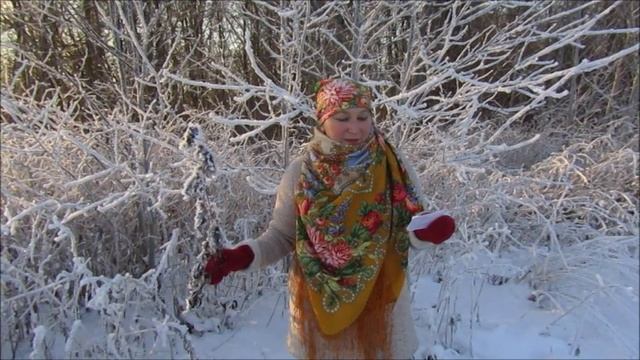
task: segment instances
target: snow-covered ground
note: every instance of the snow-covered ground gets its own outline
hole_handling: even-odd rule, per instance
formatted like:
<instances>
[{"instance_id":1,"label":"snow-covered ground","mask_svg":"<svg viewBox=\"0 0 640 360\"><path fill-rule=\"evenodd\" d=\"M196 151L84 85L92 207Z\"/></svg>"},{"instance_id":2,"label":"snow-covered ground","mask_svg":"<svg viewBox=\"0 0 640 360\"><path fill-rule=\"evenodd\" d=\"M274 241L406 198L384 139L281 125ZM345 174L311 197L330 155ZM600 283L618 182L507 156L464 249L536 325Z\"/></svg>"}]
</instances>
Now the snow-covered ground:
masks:
<instances>
[{"instance_id":1,"label":"snow-covered ground","mask_svg":"<svg viewBox=\"0 0 640 360\"><path fill-rule=\"evenodd\" d=\"M535 292L523 277L509 276L495 278L486 275L486 269L499 274L500 267L495 259L490 263L479 257L472 260L475 266L471 267L462 259L438 278L428 274L420 274L425 258L417 256L412 259L414 265L411 269L412 311L420 345L415 354L415 359L425 359L430 355L443 359L639 359L640 315L638 304L638 284L624 283L637 277L613 276L603 268L597 270L607 283L593 289L589 296L580 296L581 301L573 304L560 302L562 292L547 292L549 297L557 297L552 301ZM105 351L105 343L111 353L130 358L189 358L184 345L190 346L196 359L291 359L286 347L288 323L287 294L284 286L280 289L267 289L243 310L232 317L232 325L220 333L209 332L202 335L188 335L182 340L168 341L168 328L176 324L143 314L149 309L128 306L131 310L120 325L128 344L118 343L117 338L107 335L97 310L85 313L71 327L72 334L64 335L60 331L38 326L33 340L20 342L15 350L15 358L94 358ZM7 340L3 335L2 358L12 358ZM146 331L134 330L143 322L148 322ZM513 255L504 261L514 264L517 256ZM458 274L450 269L462 269Z\"/></svg>"},{"instance_id":2,"label":"snow-covered ground","mask_svg":"<svg viewBox=\"0 0 640 360\"><path fill-rule=\"evenodd\" d=\"M598 323L585 308L578 308L564 316L556 311L542 309L529 299L530 291L527 285L508 282L502 285L485 285L479 297L479 323L474 321L472 333L469 328L470 306L472 298L470 291L462 291L458 294L456 307L460 314L452 347L446 348L439 344L433 345L433 333L429 325L434 323L434 314L441 285L428 276L423 276L415 282L413 304L413 312L420 345L415 355L416 359L425 359L428 354L434 354L440 359L461 359L466 358L491 359L603 359L638 358L638 346L639 316L636 296L631 294L628 299L630 305L626 311L618 307L603 307L604 316L619 334L614 334L606 327L591 326ZM281 292L271 292L258 299L248 311L240 315L236 328L221 334L208 333L201 337L192 336L191 340L198 358L219 359L243 358L250 359L284 359L291 358L286 349L288 317L285 305L286 294ZM458 289L471 288L469 278L459 282Z\"/></svg>"}]
</instances>

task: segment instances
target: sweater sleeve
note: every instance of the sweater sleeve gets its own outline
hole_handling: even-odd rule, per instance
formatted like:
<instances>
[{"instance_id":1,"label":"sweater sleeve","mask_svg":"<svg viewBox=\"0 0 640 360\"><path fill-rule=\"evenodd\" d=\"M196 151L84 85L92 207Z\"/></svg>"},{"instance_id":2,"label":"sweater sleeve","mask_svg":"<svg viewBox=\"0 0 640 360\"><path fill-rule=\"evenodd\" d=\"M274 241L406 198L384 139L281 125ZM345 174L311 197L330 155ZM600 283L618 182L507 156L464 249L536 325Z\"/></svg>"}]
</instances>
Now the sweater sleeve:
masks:
<instances>
[{"instance_id":1,"label":"sweater sleeve","mask_svg":"<svg viewBox=\"0 0 640 360\"><path fill-rule=\"evenodd\" d=\"M294 200L294 190L296 182L299 177L302 162L302 158L295 158L286 170L278 186L275 205L272 214L272 218L265 232L261 234L258 238L246 240L238 245L246 244L250 246L254 253L254 260L246 271L254 271L276 262L294 250L296 219L297 213Z\"/></svg>"},{"instance_id":2,"label":"sweater sleeve","mask_svg":"<svg viewBox=\"0 0 640 360\"><path fill-rule=\"evenodd\" d=\"M396 148L396 153L399 159L402 163L409 177L415 188L418 199L424 210L428 210L428 203L425 196L424 197L424 192L414 168L401 151ZM412 248L418 250L432 249L436 246L426 241L422 241L415 237L412 231L407 231L409 236L410 244Z\"/></svg>"}]
</instances>

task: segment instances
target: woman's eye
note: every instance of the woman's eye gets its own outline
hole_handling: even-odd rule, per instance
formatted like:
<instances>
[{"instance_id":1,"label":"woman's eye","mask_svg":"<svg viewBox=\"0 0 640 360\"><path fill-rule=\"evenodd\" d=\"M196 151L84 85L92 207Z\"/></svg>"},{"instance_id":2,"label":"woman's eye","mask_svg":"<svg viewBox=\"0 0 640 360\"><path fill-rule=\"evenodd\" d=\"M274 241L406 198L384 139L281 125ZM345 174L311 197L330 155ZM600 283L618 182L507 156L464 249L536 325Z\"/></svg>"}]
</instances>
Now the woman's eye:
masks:
<instances>
[{"instance_id":1,"label":"woman's eye","mask_svg":"<svg viewBox=\"0 0 640 360\"><path fill-rule=\"evenodd\" d=\"M367 121L369 118L365 116L366 117L358 117L358 120L361 121Z\"/></svg>"},{"instance_id":2,"label":"woman's eye","mask_svg":"<svg viewBox=\"0 0 640 360\"><path fill-rule=\"evenodd\" d=\"M344 122L348 121L348 118L336 118L336 120L340 122Z\"/></svg>"}]
</instances>

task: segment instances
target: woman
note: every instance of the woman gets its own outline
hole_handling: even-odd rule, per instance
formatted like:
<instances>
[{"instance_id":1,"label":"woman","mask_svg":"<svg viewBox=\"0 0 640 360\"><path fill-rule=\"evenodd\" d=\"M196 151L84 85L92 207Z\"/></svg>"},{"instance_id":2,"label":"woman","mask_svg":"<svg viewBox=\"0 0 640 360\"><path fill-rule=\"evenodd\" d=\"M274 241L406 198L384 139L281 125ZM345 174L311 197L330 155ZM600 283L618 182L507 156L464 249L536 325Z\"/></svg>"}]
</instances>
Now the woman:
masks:
<instances>
[{"instance_id":1,"label":"woman","mask_svg":"<svg viewBox=\"0 0 640 360\"><path fill-rule=\"evenodd\" d=\"M453 218L440 216L426 227L410 232L405 229L413 215L423 210L413 181L395 151L374 126L371 109L371 91L360 84L344 79L328 79L320 82L316 94L316 128L304 154L293 161L286 171L278 188L273 217L266 232L256 239L244 242L233 249L225 249L207 262L206 271L211 277L211 284L217 284L231 271L258 269L275 262L293 251L294 255L289 278L290 309L291 314L288 344L290 352L297 358L411 358L417 347L417 340L411 316L406 271L409 245L423 249L427 243L441 243L454 232Z\"/></svg>"}]
</instances>

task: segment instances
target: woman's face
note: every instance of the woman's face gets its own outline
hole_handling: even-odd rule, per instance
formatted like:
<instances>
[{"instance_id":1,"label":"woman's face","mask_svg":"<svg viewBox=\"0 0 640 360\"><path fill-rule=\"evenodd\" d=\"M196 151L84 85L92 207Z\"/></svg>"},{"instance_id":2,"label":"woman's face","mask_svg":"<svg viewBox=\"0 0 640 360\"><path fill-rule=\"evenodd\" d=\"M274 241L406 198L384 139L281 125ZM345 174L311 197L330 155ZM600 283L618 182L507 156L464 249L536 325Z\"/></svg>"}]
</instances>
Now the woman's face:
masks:
<instances>
[{"instance_id":1,"label":"woman's face","mask_svg":"<svg viewBox=\"0 0 640 360\"><path fill-rule=\"evenodd\" d=\"M328 137L343 144L356 145L360 144L367 140L373 129L373 124L372 115L368 109L356 107L337 112L323 123L322 128Z\"/></svg>"}]
</instances>

